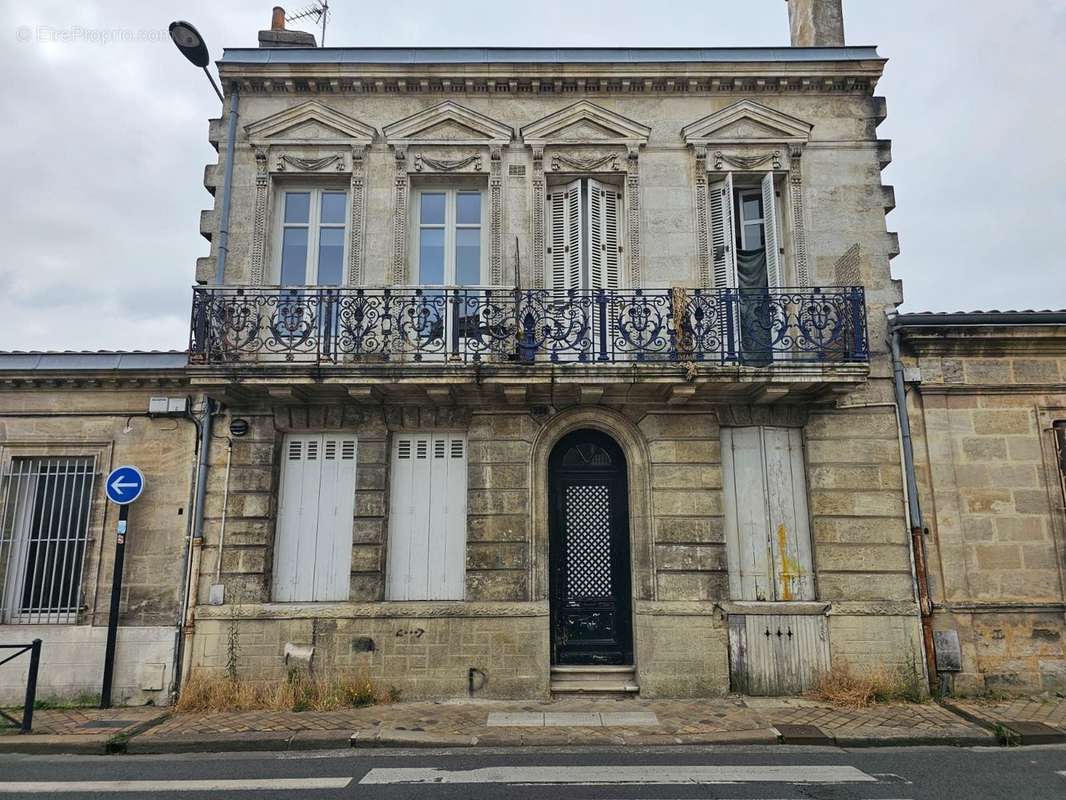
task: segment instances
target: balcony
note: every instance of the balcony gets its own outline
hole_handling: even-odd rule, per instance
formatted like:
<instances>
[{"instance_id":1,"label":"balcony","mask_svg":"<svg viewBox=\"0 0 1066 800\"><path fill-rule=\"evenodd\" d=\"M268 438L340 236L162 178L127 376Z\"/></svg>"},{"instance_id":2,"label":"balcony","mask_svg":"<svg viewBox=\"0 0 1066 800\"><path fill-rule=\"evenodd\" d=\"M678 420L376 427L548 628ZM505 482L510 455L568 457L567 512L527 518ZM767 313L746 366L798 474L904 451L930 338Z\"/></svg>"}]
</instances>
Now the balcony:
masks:
<instances>
[{"instance_id":1,"label":"balcony","mask_svg":"<svg viewBox=\"0 0 1066 800\"><path fill-rule=\"evenodd\" d=\"M552 382L566 375L578 382L633 382L649 379L718 383L785 380L819 384L826 376L864 379L869 353L863 288L744 290L661 289L568 291L485 288L363 288L309 287L195 287L191 319L190 364L228 372L244 366L242 384L251 385L259 378L304 375L318 383L342 380L388 381L430 379L528 381L550 374Z\"/></svg>"}]
</instances>

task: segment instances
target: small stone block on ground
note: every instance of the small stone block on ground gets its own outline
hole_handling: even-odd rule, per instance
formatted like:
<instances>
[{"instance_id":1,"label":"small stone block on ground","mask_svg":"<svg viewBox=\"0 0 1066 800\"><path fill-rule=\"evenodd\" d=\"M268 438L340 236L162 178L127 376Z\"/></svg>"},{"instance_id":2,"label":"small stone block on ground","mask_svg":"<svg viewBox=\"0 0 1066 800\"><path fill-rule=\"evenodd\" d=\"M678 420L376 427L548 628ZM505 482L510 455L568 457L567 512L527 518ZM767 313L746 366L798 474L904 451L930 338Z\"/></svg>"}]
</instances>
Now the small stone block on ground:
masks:
<instances>
[{"instance_id":1,"label":"small stone block on ground","mask_svg":"<svg viewBox=\"0 0 1066 800\"><path fill-rule=\"evenodd\" d=\"M637 726L658 726L659 722L657 716L654 712L604 712L600 714L603 726L607 727L618 726L630 727Z\"/></svg>"},{"instance_id":2,"label":"small stone block on ground","mask_svg":"<svg viewBox=\"0 0 1066 800\"><path fill-rule=\"evenodd\" d=\"M1019 737L1019 744L1024 745L1051 744L1066 742L1066 733L1044 723L1036 721L1004 721L1001 725Z\"/></svg>"},{"instance_id":3,"label":"small stone block on ground","mask_svg":"<svg viewBox=\"0 0 1066 800\"><path fill-rule=\"evenodd\" d=\"M781 744L798 745L826 745L831 746L835 744L834 738L815 725L799 724L777 724L773 726L779 732Z\"/></svg>"}]
</instances>

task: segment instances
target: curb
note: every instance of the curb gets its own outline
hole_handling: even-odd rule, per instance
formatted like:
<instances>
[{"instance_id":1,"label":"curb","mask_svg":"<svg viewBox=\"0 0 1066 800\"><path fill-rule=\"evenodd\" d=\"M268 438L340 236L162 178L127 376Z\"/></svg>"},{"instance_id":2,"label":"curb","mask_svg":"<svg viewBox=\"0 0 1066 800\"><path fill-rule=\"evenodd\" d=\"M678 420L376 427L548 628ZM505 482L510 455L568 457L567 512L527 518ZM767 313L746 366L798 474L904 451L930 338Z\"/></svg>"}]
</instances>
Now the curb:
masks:
<instances>
[{"instance_id":1,"label":"curb","mask_svg":"<svg viewBox=\"0 0 1066 800\"><path fill-rule=\"evenodd\" d=\"M111 734L38 734L22 735L14 734L0 737L0 754L80 754L103 755L109 752L109 745L113 737Z\"/></svg>"}]
</instances>

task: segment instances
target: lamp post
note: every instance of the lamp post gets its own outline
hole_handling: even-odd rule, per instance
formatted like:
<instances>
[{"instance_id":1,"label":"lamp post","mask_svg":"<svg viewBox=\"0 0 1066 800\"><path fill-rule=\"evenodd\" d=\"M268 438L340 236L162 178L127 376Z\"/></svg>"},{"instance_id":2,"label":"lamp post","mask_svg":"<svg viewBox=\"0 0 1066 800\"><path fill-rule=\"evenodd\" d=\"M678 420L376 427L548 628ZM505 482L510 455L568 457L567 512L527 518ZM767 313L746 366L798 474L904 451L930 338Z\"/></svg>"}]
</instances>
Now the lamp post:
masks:
<instances>
[{"instance_id":1,"label":"lamp post","mask_svg":"<svg viewBox=\"0 0 1066 800\"><path fill-rule=\"evenodd\" d=\"M227 146L215 281L217 286L224 282L228 245L230 203L238 117L239 85L235 80L230 87L230 105L228 119ZM218 413L218 405L204 395L204 416L200 429L199 457L196 473L194 516L192 523L189 558L194 544L203 540L204 508L214 416ZM225 103L223 94L207 68L210 61L209 53L203 38L194 26L184 21L175 21L168 26L170 35L181 54L195 66L203 70L221 102ZM185 601L179 627L179 633L187 621L185 612L190 601L190 594L198 579L186 569ZM183 662L181 651L185 642L185 635L179 635L175 656L175 686L179 687L182 676L180 667Z\"/></svg>"}]
</instances>

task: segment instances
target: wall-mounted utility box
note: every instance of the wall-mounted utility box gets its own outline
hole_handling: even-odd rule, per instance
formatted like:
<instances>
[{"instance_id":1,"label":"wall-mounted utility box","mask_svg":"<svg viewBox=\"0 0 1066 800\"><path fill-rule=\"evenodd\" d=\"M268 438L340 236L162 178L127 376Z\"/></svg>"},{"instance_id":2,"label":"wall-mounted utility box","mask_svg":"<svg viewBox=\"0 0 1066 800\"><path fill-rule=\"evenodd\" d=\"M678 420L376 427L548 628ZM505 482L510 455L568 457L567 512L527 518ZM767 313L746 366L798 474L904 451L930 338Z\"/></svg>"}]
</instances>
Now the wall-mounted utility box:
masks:
<instances>
[{"instance_id":1,"label":"wall-mounted utility box","mask_svg":"<svg viewBox=\"0 0 1066 800\"><path fill-rule=\"evenodd\" d=\"M150 397L148 412L150 416L184 416L187 410L189 401L188 397Z\"/></svg>"}]
</instances>

